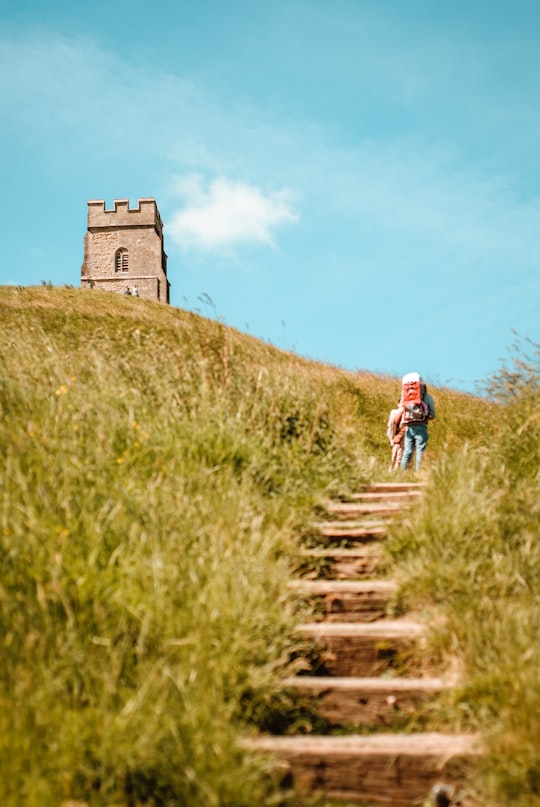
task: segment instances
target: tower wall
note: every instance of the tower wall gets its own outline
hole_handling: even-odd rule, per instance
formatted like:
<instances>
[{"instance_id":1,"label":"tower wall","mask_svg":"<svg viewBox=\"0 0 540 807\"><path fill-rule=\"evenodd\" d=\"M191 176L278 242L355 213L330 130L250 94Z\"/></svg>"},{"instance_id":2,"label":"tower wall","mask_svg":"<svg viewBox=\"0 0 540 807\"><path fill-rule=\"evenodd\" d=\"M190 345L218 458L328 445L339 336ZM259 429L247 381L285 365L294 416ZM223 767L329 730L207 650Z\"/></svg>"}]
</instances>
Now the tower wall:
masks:
<instances>
[{"instance_id":1,"label":"tower wall","mask_svg":"<svg viewBox=\"0 0 540 807\"><path fill-rule=\"evenodd\" d=\"M163 226L155 199L139 199L137 208L130 209L128 200L115 200L113 209L106 210L104 200L88 201L88 223L84 241L84 258L81 270L81 286L101 289L121 293L136 286L141 297L169 303L169 285L167 277L167 257L164 251ZM124 256L124 261L116 259L119 252Z\"/></svg>"}]
</instances>

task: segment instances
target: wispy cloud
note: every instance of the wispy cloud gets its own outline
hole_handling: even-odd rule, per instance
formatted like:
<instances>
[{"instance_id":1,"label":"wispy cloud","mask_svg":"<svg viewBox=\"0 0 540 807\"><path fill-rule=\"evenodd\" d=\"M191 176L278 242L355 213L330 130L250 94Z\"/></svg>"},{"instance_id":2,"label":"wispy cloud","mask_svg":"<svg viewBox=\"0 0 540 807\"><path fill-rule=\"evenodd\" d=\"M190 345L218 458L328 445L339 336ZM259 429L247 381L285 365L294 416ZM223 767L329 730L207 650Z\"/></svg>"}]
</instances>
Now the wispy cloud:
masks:
<instances>
[{"instance_id":1,"label":"wispy cloud","mask_svg":"<svg viewBox=\"0 0 540 807\"><path fill-rule=\"evenodd\" d=\"M247 243L260 243L275 247L274 236L276 229L284 225L298 222L299 214L293 209L293 194L287 188L267 193L256 186L222 176L217 177L206 184L201 175L192 175L177 181L176 192L185 200L181 209L171 215L167 224L168 236L180 249L210 251L232 248Z\"/></svg>"}]
</instances>

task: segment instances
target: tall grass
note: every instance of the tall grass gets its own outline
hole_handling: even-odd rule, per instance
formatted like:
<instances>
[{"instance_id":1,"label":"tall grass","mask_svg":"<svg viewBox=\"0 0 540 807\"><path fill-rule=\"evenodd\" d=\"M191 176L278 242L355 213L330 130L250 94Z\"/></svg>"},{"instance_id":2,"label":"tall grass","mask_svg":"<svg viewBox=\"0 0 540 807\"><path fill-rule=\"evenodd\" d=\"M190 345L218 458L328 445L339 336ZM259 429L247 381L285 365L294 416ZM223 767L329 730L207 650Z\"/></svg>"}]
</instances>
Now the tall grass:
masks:
<instances>
[{"instance_id":1,"label":"tall grass","mask_svg":"<svg viewBox=\"0 0 540 807\"><path fill-rule=\"evenodd\" d=\"M463 684L447 717L457 726L475 727L482 732L488 752L475 782L481 804L520 807L540 806L540 598L540 345L522 345L513 359L494 377L487 390L497 403L495 427L489 444L481 449L465 449L441 459L433 470L429 488L417 520L393 540L393 555L401 560L409 605L425 608L430 601L444 617L433 641L449 658L460 660Z\"/></svg>"},{"instance_id":2,"label":"tall grass","mask_svg":"<svg viewBox=\"0 0 540 807\"><path fill-rule=\"evenodd\" d=\"M271 805L286 798L262 765L239 752L236 740L256 712L244 695L269 688L298 652L293 633L297 607L286 586L298 528L321 495L350 490L373 477L387 474L386 418L400 387L394 378L351 373L297 357L199 316L150 302L89 291L4 288L0 290L0 492L1 502L0 551L0 802L7 807L45 807L77 800L89 805ZM441 420L429 448L434 459L446 446L472 436L489 409L475 398L441 390L436 393Z\"/></svg>"}]
</instances>

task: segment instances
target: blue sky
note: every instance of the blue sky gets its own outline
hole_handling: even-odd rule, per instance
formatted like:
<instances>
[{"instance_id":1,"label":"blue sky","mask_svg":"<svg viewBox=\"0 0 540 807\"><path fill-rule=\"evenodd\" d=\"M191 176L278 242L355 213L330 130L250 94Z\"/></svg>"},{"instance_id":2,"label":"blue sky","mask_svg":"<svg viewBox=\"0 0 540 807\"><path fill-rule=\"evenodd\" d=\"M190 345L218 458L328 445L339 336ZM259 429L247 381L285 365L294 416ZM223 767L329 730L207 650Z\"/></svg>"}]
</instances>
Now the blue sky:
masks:
<instances>
[{"instance_id":1,"label":"blue sky","mask_svg":"<svg viewBox=\"0 0 540 807\"><path fill-rule=\"evenodd\" d=\"M3 1L0 11L1 284L79 284L88 199L124 199L155 198L164 222L172 305L201 312L298 354L350 369L401 375L416 369L431 383L469 391L499 368L517 334L540 342L540 5L537 0L157 0Z\"/></svg>"}]
</instances>

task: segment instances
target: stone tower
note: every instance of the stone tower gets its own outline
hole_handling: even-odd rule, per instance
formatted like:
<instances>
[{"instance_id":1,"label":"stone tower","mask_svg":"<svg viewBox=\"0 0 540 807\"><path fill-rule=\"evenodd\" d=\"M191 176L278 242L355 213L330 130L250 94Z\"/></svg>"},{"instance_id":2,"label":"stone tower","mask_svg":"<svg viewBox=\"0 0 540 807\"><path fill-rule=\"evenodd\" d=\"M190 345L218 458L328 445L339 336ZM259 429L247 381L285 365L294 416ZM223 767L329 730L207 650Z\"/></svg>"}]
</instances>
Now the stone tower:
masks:
<instances>
[{"instance_id":1,"label":"stone tower","mask_svg":"<svg viewBox=\"0 0 540 807\"><path fill-rule=\"evenodd\" d=\"M81 287L90 287L120 293L137 288L140 297L169 303L170 284L167 278L167 257L164 251L163 226L155 199L145 198L138 201L138 207L130 209L128 200L115 200L113 210L106 210L104 201L88 201L88 225L84 240L84 259L81 269Z\"/></svg>"}]
</instances>

